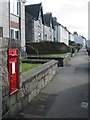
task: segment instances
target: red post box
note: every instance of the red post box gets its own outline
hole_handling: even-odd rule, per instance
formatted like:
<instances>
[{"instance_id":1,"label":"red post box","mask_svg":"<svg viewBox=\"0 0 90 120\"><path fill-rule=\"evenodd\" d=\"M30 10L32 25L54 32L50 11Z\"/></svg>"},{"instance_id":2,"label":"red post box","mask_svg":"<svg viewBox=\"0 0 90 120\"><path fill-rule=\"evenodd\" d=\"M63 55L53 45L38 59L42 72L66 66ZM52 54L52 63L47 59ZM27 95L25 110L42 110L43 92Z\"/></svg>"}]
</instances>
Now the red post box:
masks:
<instances>
[{"instance_id":1,"label":"red post box","mask_svg":"<svg viewBox=\"0 0 90 120\"><path fill-rule=\"evenodd\" d=\"M8 52L8 64L9 78L9 85L10 83L9 87L10 85L9 91L10 89L10 95L11 95L16 92L18 91L18 68L19 70L18 61L18 49L9 49Z\"/></svg>"}]
</instances>

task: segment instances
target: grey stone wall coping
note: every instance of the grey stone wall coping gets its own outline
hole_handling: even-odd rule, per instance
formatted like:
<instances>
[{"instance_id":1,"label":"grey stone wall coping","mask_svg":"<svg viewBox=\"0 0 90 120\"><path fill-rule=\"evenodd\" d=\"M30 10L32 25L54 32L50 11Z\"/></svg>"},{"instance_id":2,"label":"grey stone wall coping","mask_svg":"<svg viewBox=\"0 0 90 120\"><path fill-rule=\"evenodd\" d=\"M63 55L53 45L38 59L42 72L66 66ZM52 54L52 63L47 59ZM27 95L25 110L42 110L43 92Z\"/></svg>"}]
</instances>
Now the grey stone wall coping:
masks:
<instances>
[{"instance_id":1,"label":"grey stone wall coping","mask_svg":"<svg viewBox=\"0 0 90 120\"><path fill-rule=\"evenodd\" d=\"M31 70L25 72L21 74L22 80L22 82L24 82L29 79L43 71L48 68L52 66L53 65L58 63L58 61L54 60L52 60L40 66L38 66L38 67Z\"/></svg>"}]
</instances>

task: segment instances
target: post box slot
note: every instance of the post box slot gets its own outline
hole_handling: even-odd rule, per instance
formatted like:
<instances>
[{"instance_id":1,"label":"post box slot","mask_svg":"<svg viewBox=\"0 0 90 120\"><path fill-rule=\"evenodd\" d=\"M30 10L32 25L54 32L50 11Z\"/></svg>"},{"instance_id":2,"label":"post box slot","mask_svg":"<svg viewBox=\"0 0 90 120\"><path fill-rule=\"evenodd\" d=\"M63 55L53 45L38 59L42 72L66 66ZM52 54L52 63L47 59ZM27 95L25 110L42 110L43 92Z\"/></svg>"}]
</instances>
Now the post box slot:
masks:
<instances>
[{"instance_id":1,"label":"post box slot","mask_svg":"<svg viewBox=\"0 0 90 120\"><path fill-rule=\"evenodd\" d=\"M15 74L15 62L12 62L12 74Z\"/></svg>"}]
</instances>

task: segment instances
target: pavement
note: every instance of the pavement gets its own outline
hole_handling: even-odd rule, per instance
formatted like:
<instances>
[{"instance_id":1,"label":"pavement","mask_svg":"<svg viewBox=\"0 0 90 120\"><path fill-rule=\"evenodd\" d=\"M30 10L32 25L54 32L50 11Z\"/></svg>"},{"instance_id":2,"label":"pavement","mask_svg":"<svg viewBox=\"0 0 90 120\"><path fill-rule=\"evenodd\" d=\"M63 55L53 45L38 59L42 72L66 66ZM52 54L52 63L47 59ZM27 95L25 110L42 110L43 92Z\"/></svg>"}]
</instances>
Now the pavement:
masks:
<instances>
[{"instance_id":1,"label":"pavement","mask_svg":"<svg viewBox=\"0 0 90 120\"><path fill-rule=\"evenodd\" d=\"M68 66L60 67L57 69L57 73L56 75L50 83L43 89L42 90L39 95L35 98L20 112L18 117L21 118L88 118L88 84L89 70L90 65L89 67L90 58L88 56L85 48L82 48L71 60L67 65Z\"/></svg>"}]
</instances>

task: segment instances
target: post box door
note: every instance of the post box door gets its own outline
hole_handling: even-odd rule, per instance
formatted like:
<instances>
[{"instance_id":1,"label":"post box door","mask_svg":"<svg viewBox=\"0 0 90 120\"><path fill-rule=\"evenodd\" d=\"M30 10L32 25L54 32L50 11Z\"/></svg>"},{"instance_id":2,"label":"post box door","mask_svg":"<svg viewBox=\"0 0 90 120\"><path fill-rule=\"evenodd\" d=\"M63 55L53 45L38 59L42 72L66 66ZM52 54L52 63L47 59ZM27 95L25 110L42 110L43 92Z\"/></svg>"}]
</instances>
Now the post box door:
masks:
<instances>
[{"instance_id":1,"label":"post box door","mask_svg":"<svg viewBox=\"0 0 90 120\"><path fill-rule=\"evenodd\" d=\"M10 83L9 81L10 85L10 95L11 95L17 91L18 91L18 54L17 49L12 49L14 50L9 50L9 77Z\"/></svg>"}]
</instances>

